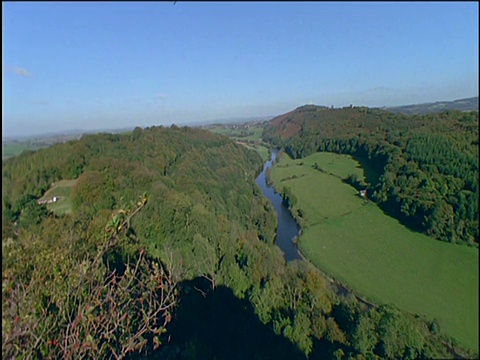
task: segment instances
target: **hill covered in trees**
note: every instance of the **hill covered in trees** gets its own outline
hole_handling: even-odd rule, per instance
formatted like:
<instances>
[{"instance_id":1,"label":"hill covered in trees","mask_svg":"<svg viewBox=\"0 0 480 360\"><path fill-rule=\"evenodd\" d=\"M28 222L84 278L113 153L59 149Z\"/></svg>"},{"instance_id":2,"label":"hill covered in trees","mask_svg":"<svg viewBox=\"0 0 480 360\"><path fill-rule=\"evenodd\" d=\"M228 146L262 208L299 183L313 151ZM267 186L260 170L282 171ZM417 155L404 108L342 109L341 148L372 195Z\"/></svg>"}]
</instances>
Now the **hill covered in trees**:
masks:
<instances>
[{"instance_id":1,"label":"hill covered in trees","mask_svg":"<svg viewBox=\"0 0 480 360\"><path fill-rule=\"evenodd\" d=\"M476 97L468 98L451 101L439 101L431 103L424 103L420 104L406 105L394 107L389 107L385 108L386 110L397 113L403 113L409 115L422 115L430 113L437 113L442 112L447 110L470 111L478 111L478 96Z\"/></svg>"},{"instance_id":2,"label":"hill covered in trees","mask_svg":"<svg viewBox=\"0 0 480 360\"><path fill-rule=\"evenodd\" d=\"M447 111L435 114L409 116L365 107L354 107L335 109L306 105L271 120L263 133L263 139L279 147L284 147L287 153L294 158L304 157L318 151L326 151L349 154L357 158L367 171L368 191L370 197L380 205L383 210L397 218L410 227L440 240L478 246L478 201L479 197L478 180L478 112ZM351 178L349 182L356 183L356 179Z\"/></svg>"},{"instance_id":3,"label":"hill covered in trees","mask_svg":"<svg viewBox=\"0 0 480 360\"><path fill-rule=\"evenodd\" d=\"M285 263L280 249L273 244L276 228L276 215L254 180L263 163L258 154L222 136L202 130L172 126L141 129L125 134L99 134L29 153L2 161L2 355L6 358L70 358L194 358L314 358L446 358L457 352L466 353L454 341L443 336L437 324L389 306L368 306L351 297L338 296L331 284L305 260ZM60 214L48 211L46 205L36 203L53 184L62 180L75 180L71 194L72 212ZM301 154L311 148L293 144L286 145L291 153ZM373 151L372 156L381 156L388 164L388 155ZM229 321L220 321L218 314L230 314ZM472 121L463 118L467 132ZM272 142L276 132L270 127ZM343 146L337 141L328 146ZM352 115L361 110L349 109Z\"/></svg>"}]
</instances>

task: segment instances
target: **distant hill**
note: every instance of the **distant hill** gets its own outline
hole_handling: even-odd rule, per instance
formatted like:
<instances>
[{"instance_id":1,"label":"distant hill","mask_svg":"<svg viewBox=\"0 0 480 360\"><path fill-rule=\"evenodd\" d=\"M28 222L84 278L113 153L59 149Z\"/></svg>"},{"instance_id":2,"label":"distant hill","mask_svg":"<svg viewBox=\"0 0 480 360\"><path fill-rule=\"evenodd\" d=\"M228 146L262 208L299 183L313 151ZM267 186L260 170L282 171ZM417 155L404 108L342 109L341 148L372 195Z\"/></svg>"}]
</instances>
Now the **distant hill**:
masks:
<instances>
[{"instance_id":1,"label":"distant hill","mask_svg":"<svg viewBox=\"0 0 480 360\"><path fill-rule=\"evenodd\" d=\"M63 143L71 140L80 139L83 135L99 133L105 132L110 133L121 133L133 130L133 126L128 128L116 129L108 129L86 130L76 129L33 135L20 136L2 137L2 159L4 159L21 154L24 150L30 150L34 151L40 149L45 148L58 143Z\"/></svg>"},{"instance_id":2,"label":"distant hill","mask_svg":"<svg viewBox=\"0 0 480 360\"><path fill-rule=\"evenodd\" d=\"M201 127L205 126L221 124L242 124L246 123L264 121L269 120L275 117L275 115L270 115L268 116L257 116L243 117L221 118L207 120L195 122L190 122L180 123L177 125L182 126Z\"/></svg>"},{"instance_id":3,"label":"distant hill","mask_svg":"<svg viewBox=\"0 0 480 360\"><path fill-rule=\"evenodd\" d=\"M395 107L384 107L384 109L397 113L401 113L409 115L413 115L416 114L421 115L431 113L437 113L446 110L474 111L478 111L479 105L478 96L476 97L468 98L451 101L442 101L430 103L415 104L411 105L407 105Z\"/></svg>"},{"instance_id":4,"label":"distant hill","mask_svg":"<svg viewBox=\"0 0 480 360\"><path fill-rule=\"evenodd\" d=\"M43 140L51 138L65 137L74 138L79 138L86 134L93 134L106 132L109 133L120 133L130 131L134 129L133 125L128 127L120 128L87 129L72 129L68 130L54 131L46 133L28 135L20 136L2 136L2 141L16 141L39 140L39 139Z\"/></svg>"}]
</instances>

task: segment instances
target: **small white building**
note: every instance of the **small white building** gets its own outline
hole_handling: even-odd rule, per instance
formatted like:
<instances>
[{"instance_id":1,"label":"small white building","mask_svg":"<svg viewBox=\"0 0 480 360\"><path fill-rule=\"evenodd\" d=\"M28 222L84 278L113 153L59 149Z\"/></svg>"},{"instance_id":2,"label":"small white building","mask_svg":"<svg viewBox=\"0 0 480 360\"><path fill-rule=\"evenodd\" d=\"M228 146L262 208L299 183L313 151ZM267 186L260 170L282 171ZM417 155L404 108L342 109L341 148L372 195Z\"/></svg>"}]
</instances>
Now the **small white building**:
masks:
<instances>
[{"instance_id":1,"label":"small white building","mask_svg":"<svg viewBox=\"0 0 480 360\"><path fill-rule=\"evenodd\" d=\"M365 190L360 190L359 195L361 197L365 198L367 194L367 191Z\"/></svg>"},{"instance_id":2,"label":"small white building","mask_svg":"<svg viewBox=\"0 0 480 360\"><path fill-rule=\"evenodd\" d=\"M55 203L59 201L59 197L55 196L53 198L49 199L45 199L37 200L37 202L39 205L46 204Z\"/></svg>"}]
</instances>

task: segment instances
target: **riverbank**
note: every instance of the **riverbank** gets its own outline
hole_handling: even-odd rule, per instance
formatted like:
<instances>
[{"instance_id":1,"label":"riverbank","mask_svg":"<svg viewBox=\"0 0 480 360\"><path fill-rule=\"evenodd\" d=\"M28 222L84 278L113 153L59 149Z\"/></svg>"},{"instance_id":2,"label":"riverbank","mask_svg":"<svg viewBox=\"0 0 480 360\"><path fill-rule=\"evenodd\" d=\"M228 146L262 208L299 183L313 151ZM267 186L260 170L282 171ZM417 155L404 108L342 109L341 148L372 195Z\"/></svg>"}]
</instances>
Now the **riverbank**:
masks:
<instances>
[{"instance_id":1,"label":"riverbank","mask_svg":"<svg viewBox=\"0 0 480 360\"><path fill-rule=\"evenodd\" d=\"M293 160L285 156L273 170L272 178L277 188L288 187L297 200L296 207L302 210L305 222L299 244L302 254L317 267L340 283L363 295L368 303L392 303L409 312L424 315L431 319L437 319L443 331L455 338L469 348L478 352L478 250L440 242L411 231L386 215L372 203L365 205L355 189L325 172L335 173L341 178L350 171L361 171L359 165L352 159L336 154L320 153L303 159ZM322 172L315 169L314 164L328 171ZM434 281L441 278L442 282Z\"/></svg>"},{"instance_id":2,"label":"riverbank","mask_svg":"<svg viewBox=\"0 0 480 360\"><path fill-rule=\"evenodd\" d=\"M302 228L298 222L285 204L280 194L269 181L268 174L269 169L274 165L277 158L281 152L278 150L272 150L271 159L265 163L262 172L257 176L256 181L261 188L263 193L273 204L279 218L279 226L277 230L277 235L275 243L284 253L286 261L301 260L308 262L326 279L330 282L337 296L342 296L346 297L352 295L360 302L370 307L377 306L366 299L355 293L345 285L336 280L316 266L300 252L297 241L302 234Z\"/></svg>"},{"instance_id":3,"label":"riverbank","mask_svg":"<svg viewBox=\"0 0 480 360\"><path fill-rule=\"evenodd\" d=\"M268 185L266 179L266 174L268 169L271 168L276 158L278 152L274 149L272 152L271 159L265 163L262 171L256 179L256 182L261 189L262 193L272 204L277 214L278 222L275 243L283 251L285 260L289 261L301 259L297 246L292 240L296 236L298 235L300 228L291 215L289 211L283 204L281 196L277 193L275 191L273 187Z\"/></svg>"}]
</instances>

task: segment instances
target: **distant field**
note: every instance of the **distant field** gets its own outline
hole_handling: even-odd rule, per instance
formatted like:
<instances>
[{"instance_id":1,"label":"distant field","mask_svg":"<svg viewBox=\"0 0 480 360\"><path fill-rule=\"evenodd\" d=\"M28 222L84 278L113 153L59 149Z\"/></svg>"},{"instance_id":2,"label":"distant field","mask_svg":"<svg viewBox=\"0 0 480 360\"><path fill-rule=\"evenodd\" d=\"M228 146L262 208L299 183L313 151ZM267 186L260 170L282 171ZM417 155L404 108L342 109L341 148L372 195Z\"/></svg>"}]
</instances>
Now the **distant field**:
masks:
<instances>
[{"instance_id":1,"label":"distant field","mask_svg":"<svg viewBox=\"0 0 480 360\"><path fill-rule=\"evenodd\" d=\"M478 249L441 242L411 231L396 220L386 215L374 204L358 197L355 189L339 180L353 173L360 177L363 172L356 161L347 156L328 153L317 153L303 159L293 160L284 155L273 170L272 177L277 188L289 187L298 200L297 206L305 212L306 224L299 245L303 255L318 267L367 298L378 303L393 303L407 311L425 315L431 319L438 319L441 329L458 340L465 346L478 352L478 290ZM325 173L311 168L316 163Z\"/></svg>"},{"instance_id":2,"label":"distant field","mask_svg":"<svg viewBox=\"0 0 480 360\"><path fill-rule=\"evenodd\" d=\"M267 161L270 159L270 153L268 148L264 146L260 145L255 145L255 150L259 153L265 163Z\"/></svg>"},{"instance_id":3,"label":"distant field","mask_svg":"<svg viewBox=\"0 0 480 360\"><path fill-rule=\"evenodd\" d=\"M260 141L263 130L263 127L254 125L249 126L248 128L244 125L239 125L235 128L231 125L218 125L214 126L207 127L207 130L220 134L225 135L235 140L244 141Z\"/></svg>"},{"instance_id":4,"label":"distant field","mask_svg":"<svg viewBox=\"0 0 480 360\"><path fill-rule=\"evenodd\" d=\"M18 142L11 142L3 143L2 152L2 159L5 159L14 156L20 155L23 151L28 150L37 150L41 148L49 146L50 145L47 145L33 144L27 141L20 141Z\"/></svg>"},{"instance_id":5,"label":"distant field","mask_svg":"<svg viewBox=\"0 0 480 360\"><path fill-rule=\"evenodd\" d=\"M261 140L261 136L263 132L263 125L256 123L251 124L245 123L247 124L224 124L210 125L205 128L207 130L219 134L225 135L250 149L256 150L260 155L264 161L269 160L269 151L268 149Z\"/></svg>"},{"instance_id":6,"label":"distant field","mask_svg":"<svg viewBox=\"0 0 480 360\"><path fill-rule=\"evenodd\" d=\"M22 139L12 139L2 140L2 159L5 159L14 156L20 155L23 151L27 150L31 150L33 151L48 147L54 144L59 143L65 142L71 140L81 138L81 134L68 134L48 135L37 137L28 138Z\"/></svg>"},{"instance_id":7,"label":"distant field","mask_svg":"<svg viewBox=\"0 0 480 360\"><path fill-rule=\"evenodd\" d=\"M242 145L252 150L254 150L258 152L264 162L268 161L270 158L269 153L269 149L263 145L251 144L240 142L238 142Z\"/></svg>"},{"instance_id":8,"label":"distant field","mask_svg":"<svg viewBox=\"0 0 480 360\"><path fill-rule=\"evenodd\" d=\"M47 191L41 199L50 199L56 196L60 199L55 203L47 204L47 209L54 212L58 214L63 214L72 212L72 203L71 199L73 188L78 180L61 180L54 184L52 188Z\"/></svg>"}]
</instances>

